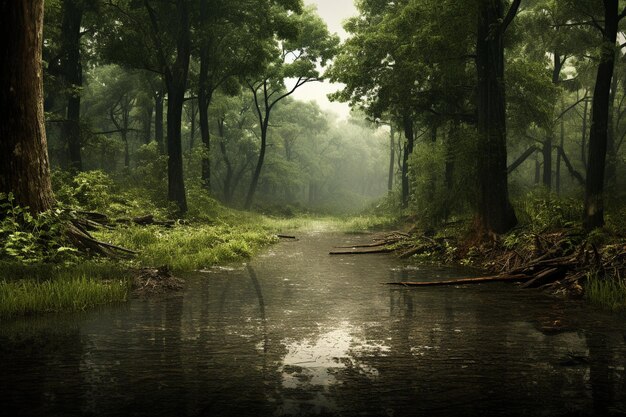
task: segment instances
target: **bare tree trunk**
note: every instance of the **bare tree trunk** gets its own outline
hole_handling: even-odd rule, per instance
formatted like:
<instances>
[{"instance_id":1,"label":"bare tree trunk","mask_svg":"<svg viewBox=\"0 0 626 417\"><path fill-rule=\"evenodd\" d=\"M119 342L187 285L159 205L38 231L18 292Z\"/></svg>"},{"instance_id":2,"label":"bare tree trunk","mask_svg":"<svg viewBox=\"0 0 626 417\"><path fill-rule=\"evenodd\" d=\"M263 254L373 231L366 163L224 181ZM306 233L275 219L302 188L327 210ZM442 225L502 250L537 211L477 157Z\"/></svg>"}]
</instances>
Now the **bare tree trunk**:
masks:
<instances>
[{"instance_id":1,"label":"bare tree trunk","mask_svg":"<svg viewBox=\"0 0 626 417\"><path fill-rule=\"evenodd\" d=\"M200 66L198 92L199 119L201 140L204 148L201 164L202 168L201 176L203 185L206 190L210 192L211 188L210 134L208 112L211 101L214 88L209 82L209 46L208 39L202 39L200 47ZM208 0L200 0L200 20L203 24L207 24L208 19L209 7Z\"/></svg>"},{"instance_id":2,"label":"bare tree trunk","mask_svg":"<svg viewBox=\"0 0 626 417\"><path fill-rule=\"evenodd\" d=\"M387 185L388 193L391 193L393 189L394 172L394 168L395 160L394 162L395 154L395 134L394 127L393 123L390 123L390 154L388 174L388 183Z\"/></svg>"},{"instance_id":3,"label":"bare tree trunk","mask_svg":"<svg viewBox=\"0 0 626 417\"><path fill-rule=\"evenodd\" d=\"M555 174L556 180L555 186L556 188L556 192L558 196L561 192L561 161L562 157L561 152L557 152L556 170ZM560 122L560 142L559 149L563 149L564 145L565 132L564 119L565 118L561 117ZM563 108L563 97L561 100Z\"/></svg>"},{"instance_id":4,"label":"bare tree trunk","mask_svg":"<svg viewBox=\"0 0 626 417\"><path fill-rule=\"evenodd\" d=\"M503 7L502 0L480 0L479 4L476 58L478 77L477 110L477 123L479 139L477 166L478 170L478 190L476 228L477 234L492 233L504 233L517 224L517 219L509 200L508 189L505 108L504 77L504 55L503 30L499 27L503 21Z\"/></svg>"},{"instance_id":5,"label":"bare tree trunk","mask_svg":"<svg viewBox=\"0 0 626 417\"><path fill-rule=\"evenodd\" d=\"M82 171L80 116L80 108L82 80L82 69L80 45L81 31L81 24L83 16L83 5L77 0L63 0L63 15L61 35L62 53L62 61L61 68L65 86L65 93L67 101L67 111L62 130L67 141L70 169L74 171Z\"/></svg>"},{"instance_id":6,"label":"bare tree trunk","mask_svg":"<svg viewBox=\"0 0 626 417\"><path fill-rule=\"evenodd\" d=\"M588 107L589 102L586 98L584 101L584 107L582 124L581 147L581 159L586 173L587 165L587 131Z\"/></svg>"},{"instance_id":7,"label":"bare tree trunk","mask_svg":"<svg viewBox=\"0 0 626 417\"><path fill-rule=\"evenodd\" d=\"M403 118L403 128L406 141L404 146L402 166L402 205L404 208L408 207L410 194L410 189L408 169L409 158L413 151L414 145L414 137L413 120L406 112Z\"/></svg>"},{"instance_id":8,"label":"bare tree trunk","mask_svg":"<svg viewBox=\"0 0 626 417\"><path fill-rule=\"evenodd\" d=\"M183 171L182 144L181 132L184 98L187 82L189 66L191 45L190 34L190 19L187 1L183 0L176 1L178 17L178 28L176 52L176 59L174 63L166 72L166 83L168 92L167 121L168 180L168 200L176 203L180 214L186 213L187 205Z\"/></svg>"},{"instance_id":9,"label":"bare tree trunk","mask_svg":"<svg viewBox=\"0 0 626 417\"><path fill-rule=\"evenodd\" d=\"M161 154L165 153L164 136L164 97L165 93L162 91L157 91L154 97L155 99L155 139L157 143L158 148Z\"/></svg>"},{"instance_id":10,"label":"bare tree trunk","mask_svg":"<svg viewBox=\"0 0 626 417\"><path fill-rule=\"evenodd\" d=\"M13 193L17 204L29 207L32 213L38 213L50 209L54 201L50 180L49 165L44 120L41 52L42 48L43 8L43 0L15 0L0 2L0 63L0 107L3 111L0 115L0 193Z\"/></svg>"},{"instance_id":11,"label":"bare tree trunk","mask_svg":"<svg viewBox=\"0 0 626 417\"><path fill-rule=\"evenodd\" d=\"M583 217L583 224L586 230L590 230L604 226L604 188L608 132L609 106L610 90L615 61L615 45L618 27L618 0L603 0L605 14L602 50L597 72L592 104L592 120L589 139L589 149L585 193L585 201Z\"/></svg>"}]
</instances>

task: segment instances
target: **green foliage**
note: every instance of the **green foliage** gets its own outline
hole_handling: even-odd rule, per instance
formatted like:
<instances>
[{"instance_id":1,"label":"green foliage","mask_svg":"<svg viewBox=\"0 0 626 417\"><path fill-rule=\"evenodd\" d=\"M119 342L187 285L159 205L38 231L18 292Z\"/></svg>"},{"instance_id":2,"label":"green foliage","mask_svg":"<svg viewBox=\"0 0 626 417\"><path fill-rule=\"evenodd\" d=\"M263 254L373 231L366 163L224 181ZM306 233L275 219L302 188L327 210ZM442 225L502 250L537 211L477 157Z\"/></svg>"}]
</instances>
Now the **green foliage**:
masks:
<instances>
[{"instance_id":1,"label":"green foliage","mask_svg":"<svg viewBox=\"0 0 626 417\"><path fill-rule=\"evenodd\" d=\"M171 229L165 229L153 226L135 226L120 228L113 231L106 231L100 232L102 238L128 248L134 249L140 252L137 261L140 265L147 266L169 265L174 271L188 271L206 268L217 264L244 260L249 258L261 247L275 241L275 237L259 226L248 222L242 222L236 225L219 222L223 224L215 225L197 224L190 226L177 226Z\"/></svg>"},{"instance_id":2,"label":"green foliage","mask_svg":"<svg viewBox=\"0 0 626 417\"><path fill-rule=\"evenodd\" d=\"M159 190L160 181L147 174L157 172L157 166L163 161L155 156L150 162L146 161L145 165L121 176L116 180L108 174L101 170L78 172L74 176L62 171L56 171L53 175L53 187L55 191L55 195L60 203L78 210L98 212L113 217L129 217L143 215L148 213L161 217L166 217L173 208L169 208L164 198L165 192L163 187ZM150 146L146 146L146 154L150 155Z\"/></svg>"},{"instance_id":3,"label":"green foliage","mask_svg":"<svg viewBox=\"0 0 626 417\"><path fill-rule=\"evenodd\" d=\"M105 172L98 170L93 171L79 172L74 175L61 171L56 171L53 175L53 187L55 191L55 195L60 202L67 205L79 207L84 210L95 211L106 210L112 204L114 196L120 191L114 182Z\"/></svg>"},{"instance_id":4,"label":"green foliage","mask_svg":"<svg viewBox=\"0 0 626 417\"><path fill-rule=\"evenodd\" d=\"M626 306L626 284L623 280L616 278L607 278L595 273L591 272L587 274L587 278L584 286L586 299L593 303L613 311L625 310Z\"/></svg>"},{"instance_id":5,"label":"green foliage","mask_svg":"<svg viewBox=\"0 0 626 417\"><path fill-rule=\"evenodd\" d=\"M27 208L21 207L15 204L15 200L12 194L0 194L0 260L15 261L25 264L30 264L46 262L65 263L71 263L77 259L77 252L68 242L65 234L67 222L69 221L70 215L67 211L57 207L37 215L32 215Z\"/></svg>"},{"instance_id":6,"label":"green foliage","mask_svg":"<svg viewBox=\"0 0 626 417\"><path fill-rule=\"evenodd\" d=\"M575 227L579 224L582 211L582 204L579 199L560 197L550 193L542 188L529 191L529 192L513 201L520 223L525 225L534 231L538 232L568 227Z\"/></svg>"}]
</instances>

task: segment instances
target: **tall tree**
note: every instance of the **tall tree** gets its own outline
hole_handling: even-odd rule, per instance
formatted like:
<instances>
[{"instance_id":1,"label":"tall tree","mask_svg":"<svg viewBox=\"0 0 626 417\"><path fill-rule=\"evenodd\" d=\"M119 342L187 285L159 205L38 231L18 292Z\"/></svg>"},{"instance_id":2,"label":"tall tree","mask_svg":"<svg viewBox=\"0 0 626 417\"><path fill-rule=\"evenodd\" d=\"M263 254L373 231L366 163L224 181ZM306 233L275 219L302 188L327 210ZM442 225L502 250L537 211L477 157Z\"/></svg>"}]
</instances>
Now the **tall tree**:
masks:
<instances>
[{"instance_id":1,"label":"tall tree","mask_svg":"<svg viewBox=\"0 0 626 417\"><path fill-rule=\"evenodd\" d=\"M18 204L29 207L32 213L37 213L49 209L53 203L53 195L51 187L43 111L42 60L43 0L14 0L0 2L0 90L0 193L13 193Z\"/></svg>"},{"instance_id":2,"label":"tall tree","mask_svg":"<svg viewBox=\"0 0 626 417\"><path fill-rule=\"evenodd\" d=\"M516 14L521 0L515 0L504 17L502 0L478 0L478 21L476 46L477 90L477 108L478 154L477 165L478 187L476 230L479 234L486 233L502 233L511 229L518 222L515 213L509 200L507 170L506 122L504 75L504 33Z\"/></svg>"},{"instance_id":3,"label":"tall tree","mask_svg":"<svg viewBox=\"0 0 626 417\"><path fill-rule=\"evenodd\" d=\"M594 24L600 31L602 35L602 43L600 47L600 60L598 66L592 104L592 117L589 138L589 146L583 220L584 227L589 230L604 226L604 192L606 161L611 84L614 70L616 53L615 48L619 21L626 16L626 8L620 13L618 7L619 0L603 0L604 14L604 23L602 27L594 18Z\"/></svg>"},{"instance_id":4,"label":"tall tree","mask_svg":"<svg viewBox=\"0 0 626 417\"><path fill-rule=\"evenodd\" d=\"M82 171L81 145L80 112L81 89L83 82L81 55L81 42L84 5L82 0L62 0L62 7L61 54L61 73L64 84L67 103L66 108L66 118L63 123L63 133L67 141L68 153L71 169L75 171Z\"/></svg>"},{"instance_id":5,"label":"tall tree","mask_svg":"<svg viewBox=\"0 0 626 417\"><path fill-rule=\"evenodd\" d=\"M258 78L248 78L244 81L254 98L254 107L258 118L260 134L260 145L259 154L244 206L247 210L252 206L266 154L270 116L272 111L277 104L292 94L301 86L308 83L321 80L322 76L316 65L324 66L334 56L339 40L338 35L330 35L325 23L321 19L311 8L307 8L300 14L291 14L283 17L286 21L291 20L291 25L296 31L296 36L278 42L275 46L275 58L268 66L266 71ZM294 79L293 83L289 88L285 88L284 81L288 78Z\"/></svg>"},{"instance_id":6,"label":"tall tree","mask_svg":"<svg viewBox=\"0 0 626 417\"><path fill-rule=\"evenodd\" d=\"M108 4L115 14L117 21L108 28L108 36L104 46L108 58L123 65L147 70L157 73L161 76L167 92L167 133L168 177L168 199L177 205L179 214L184 214L187 210L187 204L183 171L181 132L183 109L188 80L191 49L191 32L192 2L188 0L177 0L170 2L159 0L146 0L142 2L110 0Z\"/></svg>"}]
</instances>

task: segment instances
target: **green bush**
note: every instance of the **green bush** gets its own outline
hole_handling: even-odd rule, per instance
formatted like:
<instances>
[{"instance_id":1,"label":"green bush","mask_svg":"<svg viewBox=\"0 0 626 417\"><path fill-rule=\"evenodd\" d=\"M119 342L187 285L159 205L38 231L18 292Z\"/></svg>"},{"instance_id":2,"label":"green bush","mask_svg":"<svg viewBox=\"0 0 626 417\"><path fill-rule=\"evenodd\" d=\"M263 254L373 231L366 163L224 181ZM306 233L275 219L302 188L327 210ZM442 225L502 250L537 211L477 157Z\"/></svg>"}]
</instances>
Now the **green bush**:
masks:
<instances>
[{"instance_id":1,"label":"green bush","mask_svg":"<svg viewBox=\"0 0 626 417\"><path fill-rule=\"evenodd\" d=\"M582 203L580 199L561 197L556 196L543 188L537 188L514 200L513 203L516 209L516 213L521 224L528 225L533 231L537 232L575 226L579 225L581 221L582 211Z\"/></svg>"},{"instance_id":2,"label":"green bush","mask_svg":"<svg viewBox=\"0 0 626 417\"><path fill-rule=\"evenodd\" d=\"M30 264L46 262L63 263L70 263L76 260L77 252L68 242L65 232L71 213L58 207L53 208L38 215L32 215L26 207L17 206L13 194L0 194L0 260L20 262L24 264Z\"/></svg>"}]
</instances>

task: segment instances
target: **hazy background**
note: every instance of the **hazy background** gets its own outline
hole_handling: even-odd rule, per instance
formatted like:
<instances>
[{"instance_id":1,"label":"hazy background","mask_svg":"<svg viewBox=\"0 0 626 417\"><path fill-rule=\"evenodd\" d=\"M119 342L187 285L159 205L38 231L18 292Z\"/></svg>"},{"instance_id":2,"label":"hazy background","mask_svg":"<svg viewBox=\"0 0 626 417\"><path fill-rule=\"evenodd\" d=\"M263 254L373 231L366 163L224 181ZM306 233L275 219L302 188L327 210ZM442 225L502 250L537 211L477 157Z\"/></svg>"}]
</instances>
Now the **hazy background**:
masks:
<instances>
[{"instance_id":1,"label":"hazy background","mask_svg":"<svg viewBox=\"0 0 626 417\"><path fill-rule=\"evenodd\" d=\"M316 5L319 14L326 22L330 32L337 33L343 41L347 35L342 26L344 20L357 14L356 8L352 0L304 0L305 4L309 4ZM300 87L294 94L294 98L306 101L312 100L318 103L322 109L330 110L338 114L340 118L347 118L350 110L348 105L344 103L331 102L327 99L326 95L339 89L342 84L334 84L327 82L316 82Z\"/></svg>"}]
</instances>

